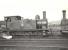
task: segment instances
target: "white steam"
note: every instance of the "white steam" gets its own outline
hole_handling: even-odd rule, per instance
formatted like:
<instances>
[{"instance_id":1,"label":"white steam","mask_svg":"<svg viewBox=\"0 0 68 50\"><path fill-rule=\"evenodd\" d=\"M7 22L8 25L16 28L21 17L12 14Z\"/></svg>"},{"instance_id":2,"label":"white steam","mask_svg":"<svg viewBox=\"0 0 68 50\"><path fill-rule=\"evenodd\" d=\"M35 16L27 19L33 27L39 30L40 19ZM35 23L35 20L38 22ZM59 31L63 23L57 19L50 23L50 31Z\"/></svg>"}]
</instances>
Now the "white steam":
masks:
<instances>
[{"instance_id":1,"label":"white steam","mask_svg":"<svg viewBox=\"0 0 68 50\"><path fill-rule=\"evenodd\" d=\"M13 37L10 35L5 34L7 33L2 33L2 37L6 39L11 39Z\"/></svg>"}]
</instances>

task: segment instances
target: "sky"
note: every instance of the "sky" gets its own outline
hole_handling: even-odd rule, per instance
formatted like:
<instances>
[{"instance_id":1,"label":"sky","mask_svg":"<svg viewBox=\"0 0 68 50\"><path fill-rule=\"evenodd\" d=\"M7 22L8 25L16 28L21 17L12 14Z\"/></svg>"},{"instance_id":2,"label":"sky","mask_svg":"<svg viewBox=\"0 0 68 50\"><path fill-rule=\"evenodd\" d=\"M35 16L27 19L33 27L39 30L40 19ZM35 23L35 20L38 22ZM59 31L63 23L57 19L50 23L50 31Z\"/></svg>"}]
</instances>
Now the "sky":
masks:
<instances>
[{"instance_id":1,"label":"sky","mask_svg":"<svg viewBox=\"0 0 68 50\"><path fill-rule=\"evenodd\" d=\"M35 16L38 14L42 20L43 14L43 13L41 12L46 11L46 17L50 23L52 21L57 21L62 19L63 15L62 17L62 10L66 10L67 11L66 16L67 19L68 17L67 18L68 14L68 1L66 0L0 0L0 20L4 20L5 15L6 16L10 16L21 15L19 16L24 17L24 20L26 18L31 19L35 19Z\"/></svg>"}]
</instances>

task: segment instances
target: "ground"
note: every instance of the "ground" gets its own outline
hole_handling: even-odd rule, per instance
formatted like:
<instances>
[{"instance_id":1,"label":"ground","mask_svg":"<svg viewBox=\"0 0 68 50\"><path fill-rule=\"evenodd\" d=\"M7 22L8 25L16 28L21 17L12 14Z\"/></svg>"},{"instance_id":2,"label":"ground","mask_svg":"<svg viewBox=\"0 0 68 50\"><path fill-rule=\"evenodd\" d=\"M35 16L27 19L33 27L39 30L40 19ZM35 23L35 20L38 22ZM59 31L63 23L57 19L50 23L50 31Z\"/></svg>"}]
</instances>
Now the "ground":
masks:
<instances>
[{"instance_id":1,"label":"ground","mask_svg":"<svg viewBox=\"0 0 68 50\"><path fill-rule=\"evenodd\" d=\"M27 38L29 37L24 38L20 38L22 37L13 39L8 40L4 39L0 39L0 50L68 50L68 37L62 36L63 35L59 36L50 36L44 37L38 38L40 37L36 38L38 37L33 37Z\"/></svg>"}]
</instances>

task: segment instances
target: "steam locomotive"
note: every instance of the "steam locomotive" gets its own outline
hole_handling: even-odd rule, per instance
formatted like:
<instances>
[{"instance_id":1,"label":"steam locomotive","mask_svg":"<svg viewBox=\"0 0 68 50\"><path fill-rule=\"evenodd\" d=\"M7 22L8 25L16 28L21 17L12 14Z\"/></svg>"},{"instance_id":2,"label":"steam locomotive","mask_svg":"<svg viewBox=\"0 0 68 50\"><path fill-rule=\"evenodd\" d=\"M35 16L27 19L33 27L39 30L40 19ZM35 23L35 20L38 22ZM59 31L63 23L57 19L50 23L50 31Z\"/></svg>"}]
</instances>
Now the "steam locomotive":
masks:
<instances>
[{"instance_id":1,"label":"steam locomotive","mask_svg":"<svg viewBox=\"0 0 68 50\"><path fill-rule=\"evenodd\" d=\"M47 12L43 11L43 19L40 19L40 16L38 15L37 14L35 19L37 19L33 21L35 22L34 28L31 28L26 24L24 24L24 21L23 23L24 20L20 17L22 16L8 16L4 17L6 28L5 29L1 29L1 31L7 34L8 31L10 35L15 36L46 36L48 33L48 22L46 18L46 13ZM30 28L23 28L25 27L23 26L27 27L28 26ZM26 25L27 25L27 26L26 26Z\"/></svg>"},{"instance_id":2,"label":"steam locomotive","mask_svg":"<svg viewBox=\"0 0 68 50\"><path fill-rule=\"evenodd\" d=\"M68 37L68 19L66 19L66 10L61 11L63 12L63 19L61 21L61 32L63 35L67 35Z\"/></svg>"}]
</instances>

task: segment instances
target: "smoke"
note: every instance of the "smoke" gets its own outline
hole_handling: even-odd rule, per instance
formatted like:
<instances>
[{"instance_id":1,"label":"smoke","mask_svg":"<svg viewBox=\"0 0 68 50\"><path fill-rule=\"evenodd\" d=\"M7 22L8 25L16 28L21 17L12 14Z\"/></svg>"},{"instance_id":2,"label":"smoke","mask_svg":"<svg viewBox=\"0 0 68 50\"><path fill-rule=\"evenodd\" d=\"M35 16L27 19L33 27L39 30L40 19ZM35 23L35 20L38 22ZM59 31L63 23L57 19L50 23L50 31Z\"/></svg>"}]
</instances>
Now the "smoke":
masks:
<instances>
[{"instance_id":1,"label":"smoke","mask_svg":"<svg viewBox=\"0 0 68 50\"><path fill-rule=\"evenodd\" d=\"M5 34L7 33L2 33L2 37L6 39L11 39L13 37L10 35Z\"/></svg>"}]
</instances>

